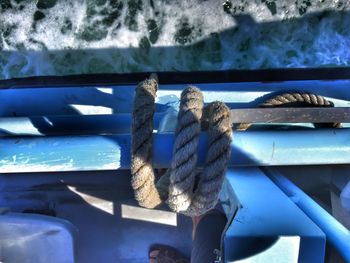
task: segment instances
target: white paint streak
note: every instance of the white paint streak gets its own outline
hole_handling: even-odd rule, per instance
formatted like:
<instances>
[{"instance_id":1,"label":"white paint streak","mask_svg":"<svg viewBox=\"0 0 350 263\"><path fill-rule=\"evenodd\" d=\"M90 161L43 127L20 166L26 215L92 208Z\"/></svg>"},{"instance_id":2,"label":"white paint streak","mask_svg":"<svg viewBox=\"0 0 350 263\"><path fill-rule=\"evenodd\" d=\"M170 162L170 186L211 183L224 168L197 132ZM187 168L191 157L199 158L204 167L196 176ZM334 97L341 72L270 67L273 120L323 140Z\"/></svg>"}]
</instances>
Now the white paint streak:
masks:
<instances>
[{"instance_id":1,"label":"white paint streak","mask_svg":"<svg viewBox=\"0 0 350 263\"><path fill-rule=\"evenodd\" d=\"M101 92L109 94L113 94L113 89L111 88L97 88L97 90L101 91Z\"/></svg>"},{"instance_id":2,"label":"white paint streak","mask_svg":"<svg viewBox=\"0 0 350 263\"><path fill-rule=\"evenodd\" d=\"M70 104L70 106L77 110L82 114L87 115L104 114L111 114L113 113L113 109L111 108L100 106L84 105L74 104Z\"/></svg>"},{"instance_id":3,"label":"white paint streak","mask_svg":"<svg viewBox=\"0 0 350 263\"><path fill-rule=\"evenodd\" d=\"M140 207L133 206L122 204L121 207L121 217L124 218L144 221L174 226L177 226L177 217L176 213L167 211L152 209L148 209Z\"/></svg>"},{"instance_id":4,"label":"white paint streak","mask_svg":"<svg viewBox=\"0 0 350 263\"><path fill-rule=\"evenodd\" d=\"M9 162L5 161L0 161L0 173L11 173L34 172L45 172L68 171L83 171L100 170L98 171L107 170L116 170L120 168L120 164L117 160L115 163L109 163L99 166L98 169L94 166L91 167L87 166L83 167L77 166L72 163L65 163L57 165L53 165L48 162L43 162L39 164L30 164L28 159L26 159L20 163Z\"/></svg>"},{"instance_id":5,"label":"white paint streak","mask_svg":"<svg viewBox=\"0 0 350 263\"><path fill-rule=\"evenodd\" d=\"M77 190L75 187L67 185L68 189L81 197L81 198L92 206L101 210L109 214L113 215L114 213L113 202L111 201L109 201L89 195L90 194L83 193Z\"/></svg>"}]
</instances>

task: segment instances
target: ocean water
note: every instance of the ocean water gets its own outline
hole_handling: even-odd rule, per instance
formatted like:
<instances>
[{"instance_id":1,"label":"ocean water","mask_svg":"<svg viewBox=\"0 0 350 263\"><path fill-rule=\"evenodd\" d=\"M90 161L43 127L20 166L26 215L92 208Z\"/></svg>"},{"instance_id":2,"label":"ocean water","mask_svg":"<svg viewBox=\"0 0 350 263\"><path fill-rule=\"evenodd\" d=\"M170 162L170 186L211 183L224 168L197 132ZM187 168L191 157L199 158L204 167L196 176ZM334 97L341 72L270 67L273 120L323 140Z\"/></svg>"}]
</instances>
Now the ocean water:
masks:
<instances>
[{"instance_id":1,"label":"ocean water","mask_svg":"<svg viewBox=\"0 0 350 263\"><path fill-rule=\"evenodd\" d=\"M125 1L111 0L0 0L0 79L38 75L65 75L69 74L156 71L181 71L299 67L325 67L346 66L350 65L350 0L190 0L186 1L172 0L129 0Z\"/></svg>"}]
</instances>

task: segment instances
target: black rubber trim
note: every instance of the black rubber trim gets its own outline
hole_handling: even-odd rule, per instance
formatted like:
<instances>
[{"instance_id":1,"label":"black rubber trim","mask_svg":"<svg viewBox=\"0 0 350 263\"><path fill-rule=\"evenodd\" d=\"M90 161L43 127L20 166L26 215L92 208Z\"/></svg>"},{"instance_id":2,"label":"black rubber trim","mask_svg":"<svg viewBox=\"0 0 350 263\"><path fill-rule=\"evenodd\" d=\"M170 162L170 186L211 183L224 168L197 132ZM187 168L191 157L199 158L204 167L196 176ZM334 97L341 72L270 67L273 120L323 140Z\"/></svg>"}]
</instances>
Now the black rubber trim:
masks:
<instances>
[{"instance_id":1,"label":"black rubber trim","mask_svg":"<svg viewBox=\"0 0 350 263\"><path fill-rule=\"evenodd\" d=\"M157 72L159 83L164 84L188 84L211 83L244 82L277 82L299 80L327 80L350 79L350 67L343 67L341 68L304 68L282 69L250 70L205 71L191 72ZM79 86L91 86L102 85L106 86L115 85L133 85L143 80L151 74L147 72L145 73L133 73L111 74L87 74L77 75L55 76L41 76L0 80L0 89L42 87L56 87Z\"/></svg>"}]
</instances>

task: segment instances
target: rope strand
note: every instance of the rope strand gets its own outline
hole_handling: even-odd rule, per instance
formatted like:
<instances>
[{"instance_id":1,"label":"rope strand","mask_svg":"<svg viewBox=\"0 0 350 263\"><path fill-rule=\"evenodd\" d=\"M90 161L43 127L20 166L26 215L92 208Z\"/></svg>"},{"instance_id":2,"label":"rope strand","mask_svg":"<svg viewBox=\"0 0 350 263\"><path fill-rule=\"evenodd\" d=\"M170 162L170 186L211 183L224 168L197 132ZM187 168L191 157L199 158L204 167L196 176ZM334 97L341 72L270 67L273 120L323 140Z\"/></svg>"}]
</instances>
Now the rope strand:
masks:
<instances>
[{"instance_id":1,"label":"rope strand","mask_svg":"<svg viewBox=\"0 0 350 263\"><path fill-rule=\"evenodd\" d=\"M158 87L157 82L153 77L142 82L137 86L134 102L132 126L131 169L132 179L131 184L135 194L135 198L138 202L140 206L148 208L154 208L162 202L155 184L155 177L152 165L153 126L153 117L155 109L155 98Z\"/></svg>"}]
</instances>

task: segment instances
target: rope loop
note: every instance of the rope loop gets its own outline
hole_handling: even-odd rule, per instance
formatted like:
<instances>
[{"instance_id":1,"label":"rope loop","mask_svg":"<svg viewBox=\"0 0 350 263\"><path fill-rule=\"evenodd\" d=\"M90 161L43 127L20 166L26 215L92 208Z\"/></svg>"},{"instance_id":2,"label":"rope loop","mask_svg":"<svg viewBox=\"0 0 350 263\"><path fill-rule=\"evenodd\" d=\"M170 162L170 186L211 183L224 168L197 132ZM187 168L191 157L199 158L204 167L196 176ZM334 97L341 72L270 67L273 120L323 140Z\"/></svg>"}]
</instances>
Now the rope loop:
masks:
<instances>
[{"instance_id":1,"label":"rope loop","mask_svg":"<svg viewBox=\"0 0 350 263\"><path fill-rule=\"evenodd\" d=\"M134 103L132 130L132 152L131 169L132 179L131 184L134 190L135 198L142 207L153 208L165 201L173 211L191 216L203 214L215 206L221 189L229 158L232 130L232 125L229 108L223 102L214 102L205 107L205 111L209 114L208 141L209 146L205 164L203 168L197 167L197 150L204 104L202 92L197 88L192 86L187 87L181 94L180 105L173 149L173 155L170 169L166 172L156 184L154 171L152 167L152 141L154 106L155 97L158 86L154 77L142 82L137 86Z\"/></svg>"},{"instance_id":2,"label":"rope loop","mask_svg":"<svg viewBox=\"0 0 350 263\"><path fill-rule=\"evenodd\" d=\"M191 216L203 214L215 206L222 186L230 154L232 133L232 125L229 108L223 102L214 102L208 105L209 119L208 144L208 150L204 167L200 168L196 166L197 160L197 153L198 139L201 129L201 121L203 106L203 96L199 89L190 86L182 92L176 132L171 170L168 174L170 175L169 192L167 203L173 211L185 214Z\"/></svg>"},{"instance_id":3,"label":"rope loop","mask_svg":"<svg viewBox=\"0 0 350 263\"><path fill-rule=\"evenodd\" d=\"M156 188L154 171L152 165L153 128L153 119L155 108L155 98L158 87L156 79L151 78L141 82L137 87L134 102L132 125L131 169L132 179L131 184L135 194L135 198L141 207L153 208L159 205L162 201Z\"/></svg>"},{"instance_id":4,"label":"rope loop","mask_svg":"<svg viewBox=\"0 0 350 263\"><path fill-rule=\"evenodd\" d=\"M135 194L135 198L141 207L153 208L165 201L173 211L190 216L197 216L205 213L216 206L222 186L230 155L232 135L232 124L229 108L222 102L216 101L204 106L203 96L200 90L192 85L182 91L174 142L171 166L156 184L155 175L152 165L153 123L153 117L155 109L155 98L158 87L156 77L154 75L137 85L134 103L132 129L131 171L132 177L131 183ZM321 96L309 93L294 92L275 95L257 107L284 107L293 105L299 107L334 107L333 103ZM197 167L199 134L204 129L208 131L208 151L206 155L204 167ZM252 125L248 123L242 123L236 130L246 130ZM340 123L324 124L333 127L341 127ZM322 124L313 124L317 127L322 127Z\"/></svg>"}]
</instances>

